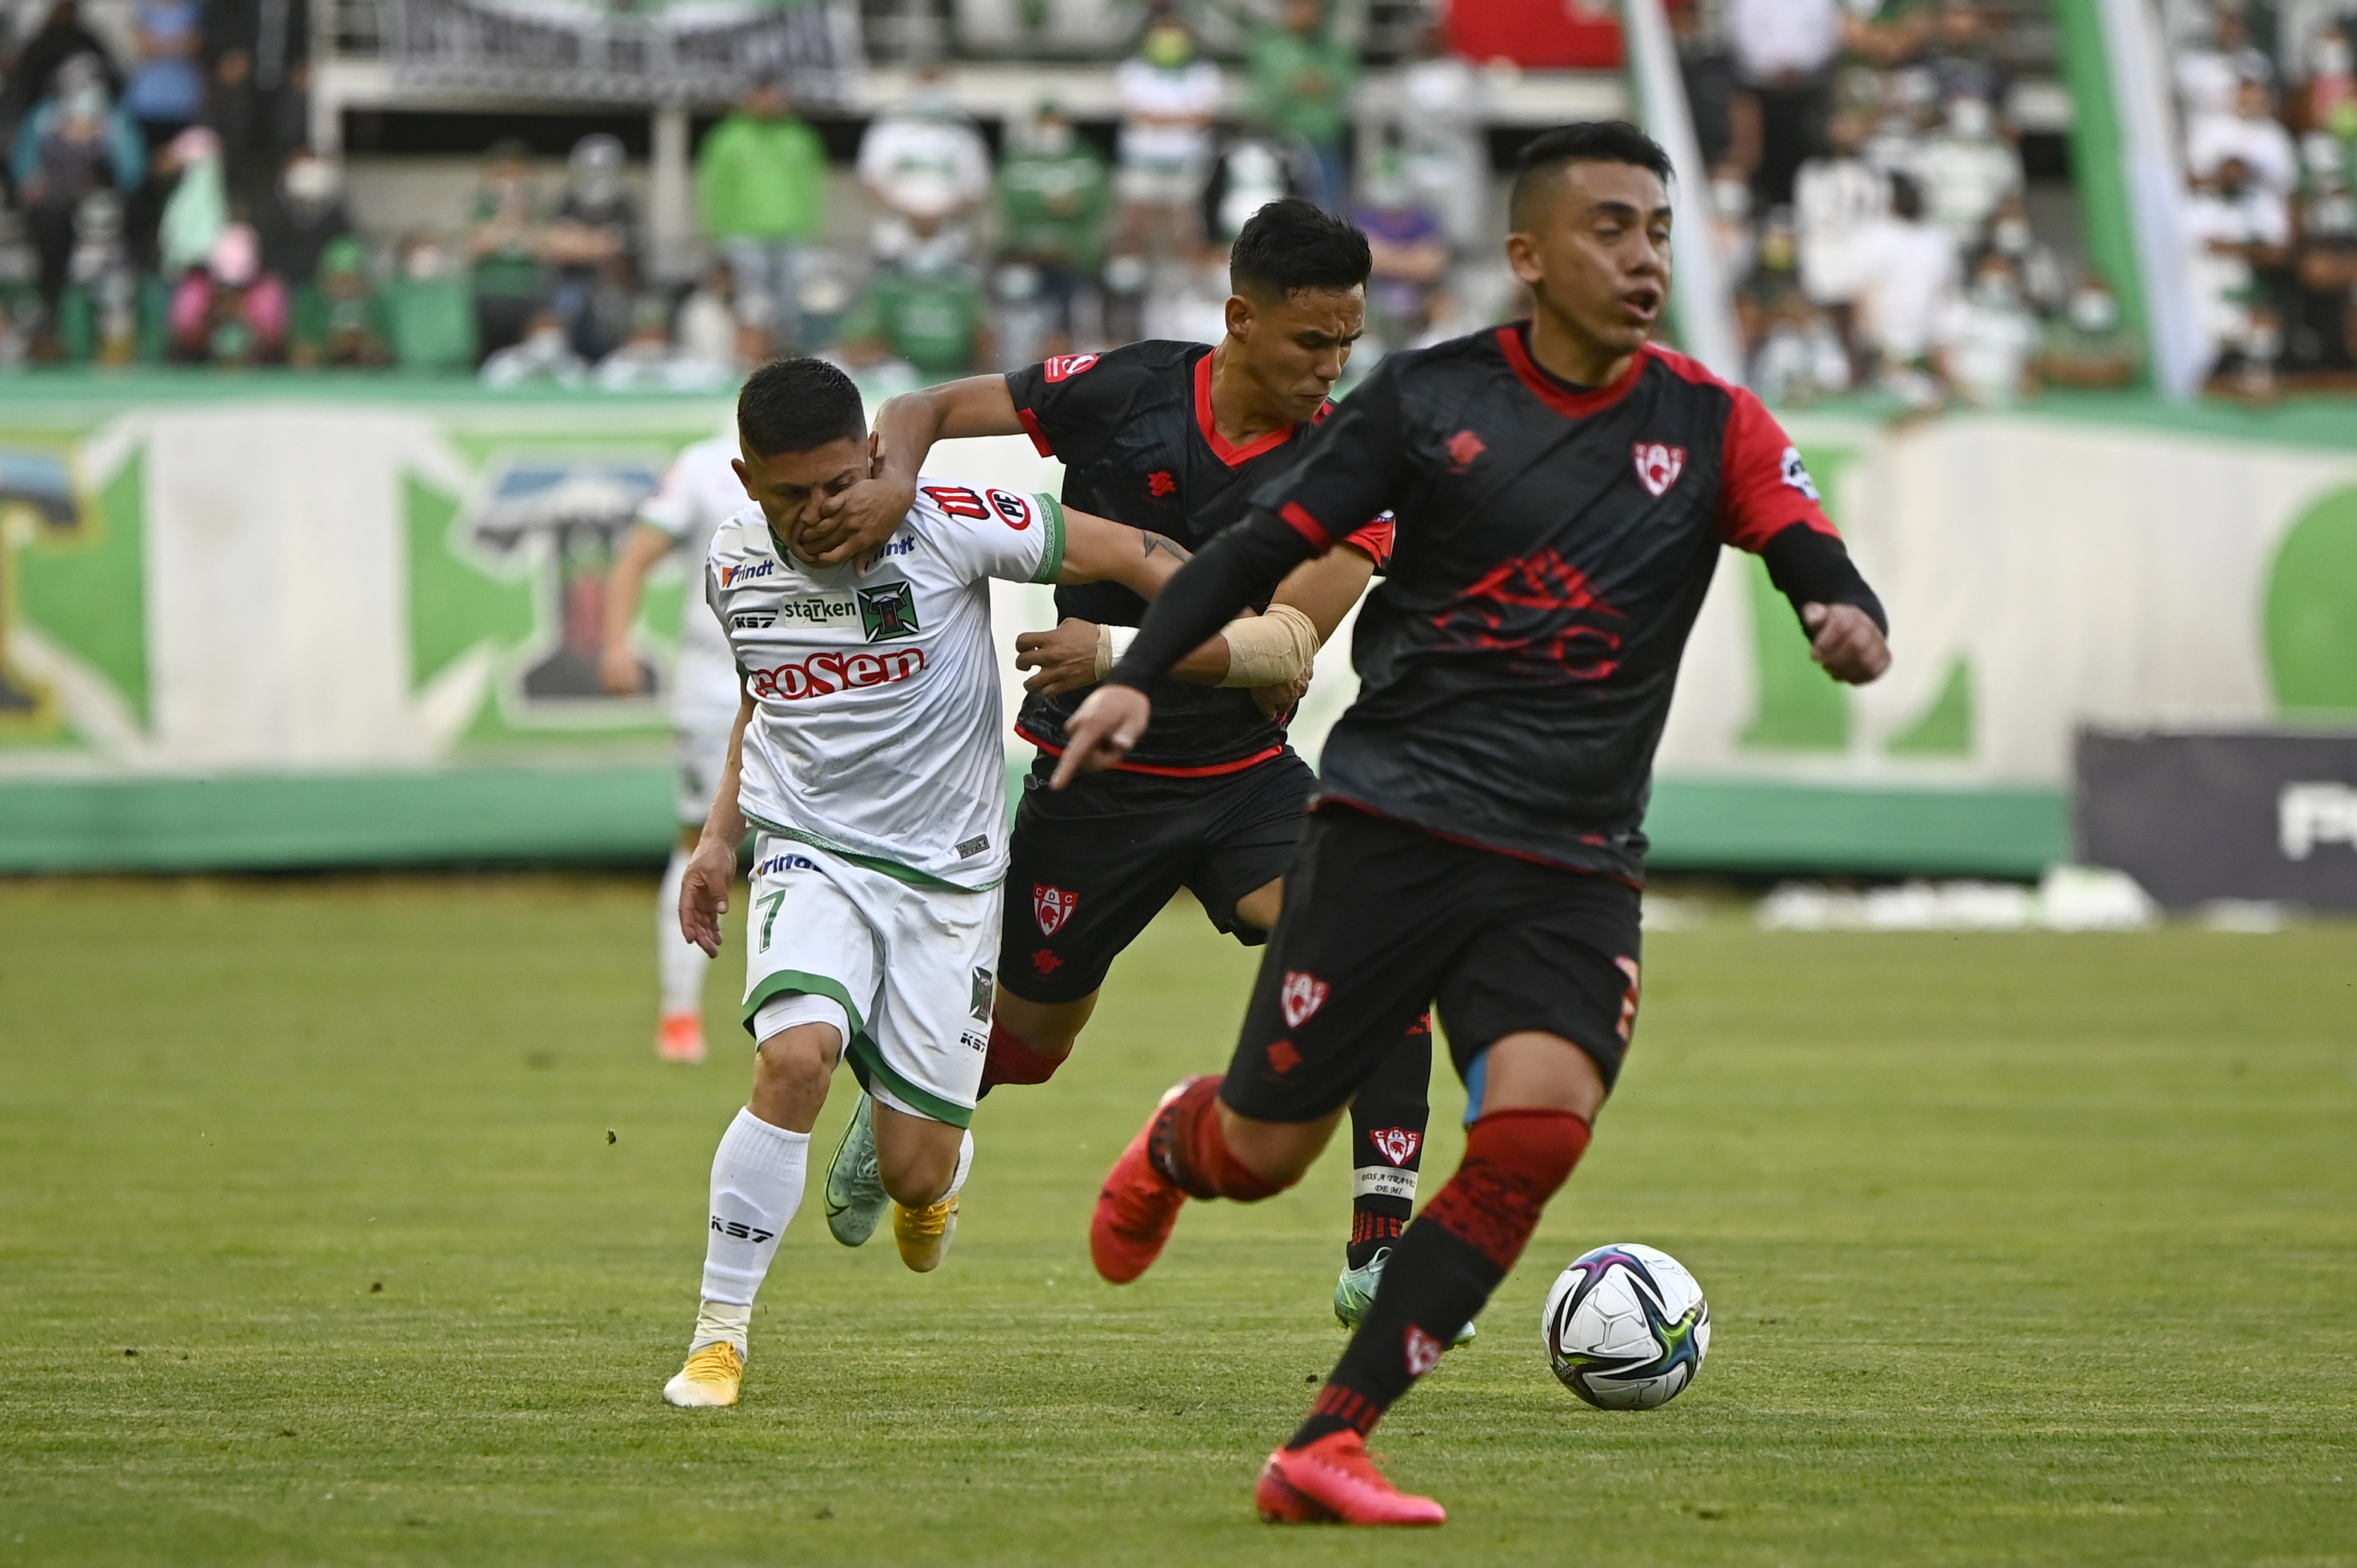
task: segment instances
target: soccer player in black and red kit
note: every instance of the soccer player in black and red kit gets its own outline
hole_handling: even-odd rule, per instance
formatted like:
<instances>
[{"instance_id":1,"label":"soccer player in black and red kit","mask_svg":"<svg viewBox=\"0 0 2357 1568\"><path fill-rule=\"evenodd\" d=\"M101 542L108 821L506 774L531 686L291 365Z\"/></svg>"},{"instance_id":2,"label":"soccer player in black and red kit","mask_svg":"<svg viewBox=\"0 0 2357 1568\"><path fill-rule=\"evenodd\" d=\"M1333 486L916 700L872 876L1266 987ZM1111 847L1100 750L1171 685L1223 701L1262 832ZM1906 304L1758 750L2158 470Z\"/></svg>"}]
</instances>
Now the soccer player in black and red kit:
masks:
<instances>
[{"instance_id":1,"label":"soccer player in black and red kit","mask_svg":"<svg viewBox=\"0 0 2357 1568\"><path fill-rule=\"evenodd\" d=\"M1144 615L1145 601L1117 586L1058 590L1059 628L1018 638L1019 661L1034 671L1016 731L1042 754L1023 790L1012 837L998 986L983 1086L1044 1082L1068 1057L1114 960L1184 885L1220 929L1257 946L1278 918L1282 875L1303 832L1316 776L1286 743L1284 721L1298 689L1222 687L1240 626L1211 637L1154 686L1157 725L1113 773L1064 794L1046 789L1070 714ZM1371 252L1360 231L1303 200L1265 205L1243 227L1232 251L1228 331L1220 346L1154 340L946 384L892 400L878 413L879 474L842 498L838 533L804 539L804 551L823 563L873 549L897 529L935 440L1021 433L1067 465L1063 498L1074 507L1142 524L1196 551L1243 517L1254 491L1295 459L1304 434L1332 409L1327 399L1361 329ZM1354 1101L1354 1219L1334 1310L1354 1327L1411 1213L1429 1107L1430 1027L1417 1019L1402 1031ZM1388 547L1389 524L1362 519L1340 535L1340 547L1254 598L1254 609L1294 606L1323 641L1356 601Z\"/></svg>"},{"instance_id":2,"label":"soccer player in black and red kit","mask_svg":"<svg viewBox=\"0 0 2357 1568\"><path fill-rule=\"evenodd\" d=\"M1375 1299L1305 1422L1264 1469L1257 1503L1269 1520L1438 1524L1439 1504L1395 1491L1366 1455L1363 1435L1437 1359L1447 1334L1489 1300L1581 1155L1624 1055L1638 1010L1642 814L1679 661L1723 544L1760 553L1834 678L1862 683L1888 667L1882 611L1826 518L1799 455L1757 398L1648 341L1670 289L1668 158L1640 130L1613 122L1565 127L1530 144L1515 180L1508 259L1535 298L1532 319L1389 359L1306 444L1303 460L1169 583L1129 650L1071 721L1059 785L1150 738L1157 677L1226 616L1332 543L1348 521L1389 509L1397 521L1389 574L1361 608L1353 653L1362 689L1326 746L1320 791L1226 1077L1191 1079L1168 1096L1108 1176L1091 1237L1102 1273L1134 1278L1157 1255L1188 1197L1262 1199L1300 1178L1376 1058L1368 1047L1436 1003L1470 1101L1464 1163L1405 1232Z\"/></svg>"}]
</instances>

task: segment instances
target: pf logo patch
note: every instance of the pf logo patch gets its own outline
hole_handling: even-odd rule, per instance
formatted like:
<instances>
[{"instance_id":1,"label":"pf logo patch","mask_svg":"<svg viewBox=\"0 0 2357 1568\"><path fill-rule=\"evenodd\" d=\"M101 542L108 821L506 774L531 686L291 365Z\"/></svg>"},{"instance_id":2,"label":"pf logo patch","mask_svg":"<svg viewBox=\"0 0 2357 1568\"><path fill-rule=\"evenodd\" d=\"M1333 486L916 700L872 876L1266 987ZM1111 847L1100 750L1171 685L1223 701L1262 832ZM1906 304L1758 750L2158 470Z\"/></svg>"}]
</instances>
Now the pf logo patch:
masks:
<instances>
[{"instance_id":1,"label":"pf logo patch","mask_svg":"<svg viewBox=\"0 0 2357 1568\"><path fill-rule=\"evenodd\" d=\"M1374 1131L1370 1133L1370 1140L1375 1149L1394 1166L1403 1166L1416 1155L1421 1144L1421 1132L1407 1128L1392 1128Z\"/></svg>"},{"instance_id":2,"label":"pf logo patch","mask_svg":"<svg viewBox=\"0 0 2357 1568\"><path fill-rule=\"evenodd\" d=\"M1280 998L1282 1013L1289 1027L1297 1030L1320 1009L1331 988L1329 983L1306 972L1292 971L1286 973L1281 983Z\"/></svg>"},{"instance_id":3,"label":"pf logo patch","mask_svg":"<svg viewBox=\"0 0 2357 1568\"><path fill-rule=\"evenodd\" d=\"M1068 921L1077 905L1077 893L1043 884L1034 884L1035 917L1041 935L1051 937Z\"/></svg>"},{"instance_id":4,"label":"pf logo patch","mask_svg":"<svg viewBox=\"0 0 2357 1568\"><path fill-rule=\"evenodd\" d=\"M1044 378L1050 383L1057 383L1087 371L1098 362L1100 357L1092 352L1074 355L1051 357L1043 362Z\"/></svg>"},{"instance_id":5,"label":"pf logo patch","mask_svg":"<svg viewBox=\"0 0 2357 1568\"><path fill-rule=\"evenodd\" d=\"M1030 525L1032 515L1029 504L1021 498L1000 489L993 489L987 491L987 499L1007 526L1017 532L1027 530Z\"/></svg>"},{"instance_id":6,"label":"pf logo patch","mask_svg":"<svg viewBox=\"0 0 2357 1568\"><path fill-rule=\"evenodd\" d=\"M1406 1368L1411 1376L1419 1378L1431 1370L1440 1360L1443 1350L1442 1343L1413 1323L1407 1328L1405 1338L1405 1359Z\"/></svg>"},{"instance_id":7,"label":"pf logo patch","mask_svg":"<svg viewBox=\"0 0 2357 1568\"><path fill-rule=\"evenodd\" d=\"M1660 498L1674 485L1682 471L1686 454L1684 449L1656 443L1641 443L1634 446L1634 458L1636 472L1641 482L1652 496Z\"/></svg>"}]
</instances>

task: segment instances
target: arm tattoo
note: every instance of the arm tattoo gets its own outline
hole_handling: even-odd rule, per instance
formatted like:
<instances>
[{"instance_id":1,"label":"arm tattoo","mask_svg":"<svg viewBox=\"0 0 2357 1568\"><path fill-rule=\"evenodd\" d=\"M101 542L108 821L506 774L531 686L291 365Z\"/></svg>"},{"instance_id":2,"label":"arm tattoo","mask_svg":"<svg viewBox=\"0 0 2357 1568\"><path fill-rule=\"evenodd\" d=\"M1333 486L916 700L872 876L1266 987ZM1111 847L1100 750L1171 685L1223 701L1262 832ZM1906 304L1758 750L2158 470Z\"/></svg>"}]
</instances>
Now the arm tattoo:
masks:
<instances>
[{"instance_id":1,"label":"arm tattoo","mask_svg":"<svg viewBox=\"0 0 2357 1568\"><path fill-rule=\"evenodd\" d=\"M1190 553L1168 537L1148 531L1139 530L1144 555L1150 557L1158 551L1168 553L1183 564L1192 558Z\"/></svg>"}]
</instances>

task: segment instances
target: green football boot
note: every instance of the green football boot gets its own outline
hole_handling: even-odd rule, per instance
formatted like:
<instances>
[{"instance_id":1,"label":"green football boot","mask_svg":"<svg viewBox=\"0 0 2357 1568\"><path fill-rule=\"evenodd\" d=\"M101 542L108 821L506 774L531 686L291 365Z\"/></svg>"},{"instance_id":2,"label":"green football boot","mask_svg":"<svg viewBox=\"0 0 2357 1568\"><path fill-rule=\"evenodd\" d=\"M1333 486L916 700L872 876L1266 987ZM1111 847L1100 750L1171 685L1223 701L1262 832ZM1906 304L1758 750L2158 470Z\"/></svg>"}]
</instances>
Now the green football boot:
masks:
<instances>
[{"instance_id":1,"label":"green football boot","mask_svg":"<svg viewBox=\"0 0 2357 1568\"><path fill-rule=\"evenodd\" d=\"M864 1090L828 1170L823 1190L827 1224L834 1238L845 1246L858 1247L869 1240L892 1202L881 1181L874 1133L874 1101Z\"/></svg>"},{"instance_id":2,"label":"green football boot","mask_svg":"<svg viewBox=\"0 0 2357 1568\"><path fill-rule=\"evenodd\" d=\"M1387 1247L1379 1249L1365 1266L1356 1269L1345 1268L1339 1278L1333 1299L1334 1315L1344 1328L1355 1331L1372 1303L1392 1250ZM1469 1320L1450 1340L1450 1348L1461 1348L1474 1340L1478 1332L1476 1326Z\"/></svg>"}]
</instances>

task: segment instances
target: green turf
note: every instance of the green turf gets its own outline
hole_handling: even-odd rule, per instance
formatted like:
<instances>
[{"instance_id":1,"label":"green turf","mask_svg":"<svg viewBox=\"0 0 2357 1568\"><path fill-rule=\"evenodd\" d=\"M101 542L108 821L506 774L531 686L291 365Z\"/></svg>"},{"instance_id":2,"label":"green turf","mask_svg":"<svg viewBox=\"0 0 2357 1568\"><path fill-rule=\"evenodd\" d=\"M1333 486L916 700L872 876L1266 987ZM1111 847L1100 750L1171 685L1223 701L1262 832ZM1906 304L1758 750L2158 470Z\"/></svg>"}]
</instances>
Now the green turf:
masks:
<instances>
[{"instance_id":1,"label":"green turf","mask_svg":"<svg viewBox=\"0 0 2357 1568\"><path fill-rule=\"evenodd\" d=\"M1760 934L1734 920L1654 938L1640 1047L1593 1154L1465 1352L1453 1355L1378 1434L1398 1478L1448 1503L1452 1524L1412 1541L1258 1525L1248 1488L1340 1344L1324 1311L1339 1256L1347 1176L1332 1155L1302 1192L1254 1209L1197 1206L1157 1272L1119 1292L1092 1277L1083 1234L1097 1176L1163 1085L1223 1057L1250 959L1176 911L1125 961L1082 1058L1051 1086L993 1099L955 1255L939 1275L907 1276L887 1243L847 1253L806 1212L787 1237L759 1320L747 1403L734 1412L680 1413L656 1401L690 1325L709 1150L742 1092L742 1058L666 1070L649 1053L646 889L624 881L0 884L0 1563L608 1562L1921 1563L2357 1563L2357 926L2103 937ZM1657 1243L1695 1270L1716 1308L1712 1357L1694 1391L1655 1413L1593 1412L1553 1384L1535 1343L1535 1307L1556 1267L1594 1243ZM1453 1165L1459 1092L1446 1079L1432 1165Z\"/></svg>"}]
</instances>

